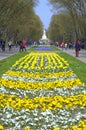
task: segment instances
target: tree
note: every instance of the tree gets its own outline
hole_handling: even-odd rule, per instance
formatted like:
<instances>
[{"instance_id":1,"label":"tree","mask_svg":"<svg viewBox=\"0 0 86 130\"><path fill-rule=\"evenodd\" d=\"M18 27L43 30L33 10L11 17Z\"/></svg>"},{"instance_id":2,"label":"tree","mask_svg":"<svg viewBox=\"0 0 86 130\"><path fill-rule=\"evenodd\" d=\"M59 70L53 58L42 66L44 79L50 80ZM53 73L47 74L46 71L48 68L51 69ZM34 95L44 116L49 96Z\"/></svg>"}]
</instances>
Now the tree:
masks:
<instances>
[{"instance_id":1,"label":"tree","mask_svg":"<svg viewBox=\"0 0 86 130\"><path fill-rule=\"evenodd\" d=\"M58 3L60 6L59 7L63 8L63 10L67 12L68 14L69 12L69 16L70 15L72 19L71 19L73 23L74 29L74 33L73 31L75 38L76 39L80 39L84 36L82 35L85 35L86 31L85 32L86 29L83 27L86 27L86 16L85 18L86 14L86 0L49 0L49 1L57 11L58 9Z\"/></svg>"},{"instance_id":2,"label":"tree","mask_svg":"<svg viewBox=\"0 0 86 130\"><path fill-rule=\"evenodd\" d=\"M30 29L32 25L32 21L34 21L34 23L37 21L38 21L40 29L41 32L42 28L41 30L42 26L41 21L36 15L34 11L34 6L36 6L39 0L28 0L30 1L26 0L1 0L0 3L0 31L2 35L2 36L4 39L7 38L11 38L11 37L15 40L17 38L19 39L27 37L31 35L30 32L31 34L31 29ZM33 30L37 30L36 24L35 23L33 29ZM34 20L35 17L35 22ZM33 37L35 37L34 35Z\"/></svg>"},{"instance_id":3,"label":"tree","mask_svg":"<svg viewBox=\"0 0 86 130\"><path fill-rule=\"evenodd\" d=\"M73 35L73 33L72 33L74 29L73 26L72 22L71 21L70 15L67 14L69 13L63 13L59 14L57 16L57 14L52 16L50 24L48 31L49 37L51 40L58 41L64 41L62 40L67 41L72 41Z\"/></svg>"}]
</instances>

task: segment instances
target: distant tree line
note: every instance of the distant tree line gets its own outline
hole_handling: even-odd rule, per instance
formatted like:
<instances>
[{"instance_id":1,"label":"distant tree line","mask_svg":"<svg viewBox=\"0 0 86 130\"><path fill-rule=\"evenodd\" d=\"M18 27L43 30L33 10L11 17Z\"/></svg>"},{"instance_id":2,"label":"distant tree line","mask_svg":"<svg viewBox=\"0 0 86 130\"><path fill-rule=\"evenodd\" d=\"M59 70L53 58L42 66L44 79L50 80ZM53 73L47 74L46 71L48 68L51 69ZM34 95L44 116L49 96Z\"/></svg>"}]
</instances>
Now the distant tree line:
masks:
<instances>
[{"instance_id":1,"label":"distant tree line","mask_svg":"<svg viewBox=\"0 0 86 130\"><path fill-rule=\"evenodd\" d=\"M9 40L7 39L12 39L13 41L17 40L21 40L25 38L29 38L35 41L39 40L42 34L43 26L41 21L38 15L35 14L34 7L38 5L39 0L0 0L0 39Z\"/></svg>"},{"instance_id":2,"label":"distant tree line","mask_svg":"<svg viewBox=\"0 0 86 130\"><path fill-rule=\"evenodd\" d=\"M54 16L53 14L50 24L50 25L48 29L48 35L49 35L48 37L52 40L60 40L69 41L73 41L77 39L84 40L86 41L86 0L48 0L53 7L57 12ZM59 11L60 10L62 11Z\"/></svg>"}]
</instances>

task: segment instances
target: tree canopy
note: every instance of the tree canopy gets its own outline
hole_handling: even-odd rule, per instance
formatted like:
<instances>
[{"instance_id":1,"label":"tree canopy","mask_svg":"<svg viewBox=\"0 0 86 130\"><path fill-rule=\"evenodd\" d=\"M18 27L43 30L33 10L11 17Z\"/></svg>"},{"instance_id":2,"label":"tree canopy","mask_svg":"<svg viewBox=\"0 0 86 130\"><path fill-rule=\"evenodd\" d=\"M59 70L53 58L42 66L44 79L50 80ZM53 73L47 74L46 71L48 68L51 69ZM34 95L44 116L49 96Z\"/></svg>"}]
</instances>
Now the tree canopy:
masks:
<instances>
[{"instance_id":1,"label":"tree canopy","mask_svg":"<svg viewBox=\"0 0 86 130\"><path fill-rule=\"evenodd\" d=\"M38 40L41 36L42 30L43 26L41 21L39 17L35 14L34 7L38 5L39 0L1 0L0 3L0 37L6 39L13 38L13 40L19 39L28 38L32 39L33 37L33 40ZM34 35L35 34L37 35Z\"/></svg>"},{"instance_id":2,"label":"tree canopy","mask_svg":"<svg viewBox=\"0 0 86 130\"><path fill-rule=\"evenodd\" d=\"M78 39L86 39L85 37L86 31L86 16L85 18L86 14L86 0L48 0L55 10L57 10L57 14L59 13L58 12L59 8L62 9L60 13L59 14L60 16L61 14L60 19L60 20L64 22L62 23L61 21L60 25L61 25L60 28L61 30L63 27L63 34L64 36L64 32L67 36L68 38L68 31L70 35L71 33L70 41L72 36L73 41L75 38L75 40ZM51 23L49 28L52 28ZM58 15L57 15L57 19L58 19ZM53 22L55 22L54 19Z\"/></svg>"}]
</instances>

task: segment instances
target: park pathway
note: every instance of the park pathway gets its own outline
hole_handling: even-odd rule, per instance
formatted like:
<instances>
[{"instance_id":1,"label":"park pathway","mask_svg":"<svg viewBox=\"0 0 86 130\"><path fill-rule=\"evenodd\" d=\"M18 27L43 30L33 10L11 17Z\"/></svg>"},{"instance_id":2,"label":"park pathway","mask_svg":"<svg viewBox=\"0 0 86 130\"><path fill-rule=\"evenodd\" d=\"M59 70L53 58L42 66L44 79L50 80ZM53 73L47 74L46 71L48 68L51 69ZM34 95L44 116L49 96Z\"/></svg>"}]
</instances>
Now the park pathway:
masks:
<instances>
[{"instance_id":1,"label":"park pathway","mask_svg":"<svg viewBox=\"0 0 86 130\"><path fill-rule=\"evenodd\" d=\"M64 50L64 52L70 55L83 62L86 63L86 50L85 49L81 49L79 53L79 57L75 57L75 50L73 49L66 49L68 50ZM59 48L60 50L62 49L60 48Z\"/></svg>"},{"instance_id":2,"label":"park pathway","mask_svg":"<svg viewBox=\"0 0 86 130\"><path fill-rule=\"evenodd\" d=\"M9 49L7 48L6 47L5 52L2 52L1 47L0 50L0 60L6 59L6 58L10 57L10 56L15 54L19 52L19 46L17 49L15 46L13 47L12 48L9 52Z\"/></svg>"},{"instance_id":3,"label":"park pathway","mask_svg":"<svg viewBox=\"0 0 86 130\"><path fill-rule=\"evenodd\" d=\"M86 63L86 50L80 50L80 52L79 57L75 57L75 50L73 49L66 49L68 50L64 50L64 52L72 56L85 63ZM6 52L2 52L0 48L0 60L2 60L11 56L12 55L13 55L19 52L19 47L16 48L15 45L10 52L7 47L5 51ZM60 48L60 50L61 50L61 49Z\"/></svg>"}]
</instances>

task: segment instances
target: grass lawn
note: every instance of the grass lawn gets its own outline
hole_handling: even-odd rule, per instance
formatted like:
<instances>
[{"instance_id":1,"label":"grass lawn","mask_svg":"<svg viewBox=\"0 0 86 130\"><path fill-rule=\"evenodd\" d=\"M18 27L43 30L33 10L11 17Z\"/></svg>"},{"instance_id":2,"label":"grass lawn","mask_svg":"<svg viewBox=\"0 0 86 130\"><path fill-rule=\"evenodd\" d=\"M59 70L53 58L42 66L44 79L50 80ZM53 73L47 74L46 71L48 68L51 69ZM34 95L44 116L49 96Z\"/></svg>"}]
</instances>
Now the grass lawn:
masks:
<instances>
[{"instance_id":1,"label":"grass lawn","mask_svg":"<svg viewBox=\"0 0 86 130\"><path fill-rule=\"evenodd\" d=\"M61 56L67 60L70 65L70 66L76 75L86 84L86 64L73 57L68 55L69 54L64 53L60 53L60 57Z\"/></svg>"},{"instance_id":2,"label":"grass lawn","mask_svg":"<svg viewBox=\"0 0 86 130\"><path fill-rule=\"evenodd\" d=\"M0 61L0 76L1 78L2 74L4 74L14 63L22 57L34 50L35 47L36 49L36 46L31 47L30 50L29 48L27 52L20 52L17 54L11 56L7 58Z\"/></svg>"},{"instance_id":3,"label":"grass lawn","mask_svg":"<svg viewBox=\"0 0 86 130\"><path fill-rule=\"evenodd\" d=\"M52 46L52 51L56 52L58 54L66 60L70 65L70 66L74 72L82 81L83 82L86 84L86 64L73 57L69 55L64 52L60 51L59 49L54 46ZM33 49L37 46L33 46L35 47L32 47L26 52L19 53L8 58L1 61L0 62L0 76L1 78L2 74L6 72L15 62L16 61L20 58L26 55L27 54L29 54L27 53L35 50Z\"/></svg>"},{"instance_id":4,"label":"grass lawn","mask_svg":"<svg viewBox=\"0 0 86 130\"><path fill-rule=\"evenodd\" d=\"M81 80L83 82L86 84L86 64L77 59L72 56L68 55L67 53L63 52L54 46L52 46L53 50L67 61L74 72Z\"/></svg>"}]
</instances>

